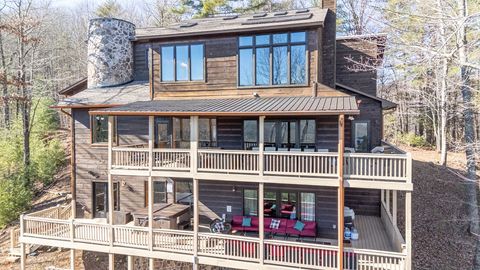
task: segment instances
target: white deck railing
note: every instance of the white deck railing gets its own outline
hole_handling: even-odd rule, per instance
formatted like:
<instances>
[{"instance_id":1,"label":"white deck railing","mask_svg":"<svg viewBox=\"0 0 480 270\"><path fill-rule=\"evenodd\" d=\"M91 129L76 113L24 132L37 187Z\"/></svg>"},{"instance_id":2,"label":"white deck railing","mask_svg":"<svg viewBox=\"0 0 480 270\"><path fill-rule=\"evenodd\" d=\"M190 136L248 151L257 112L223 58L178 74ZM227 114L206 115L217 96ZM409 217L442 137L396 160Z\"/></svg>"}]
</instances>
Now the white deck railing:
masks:
<instances>
[{"instance_id":1,"label":"white deck railing","mask_svg":"<svg viewBox=\"0 0 480 270\"><path fill-rule=\"evenodd\" d=\"M232 235L205 233L198 233L198 256L260 263L262 247L264 256L263 262L265 265L321 269L336 269L337 265L338 247L311 243L295 242L280 240L265 239L263 248L258 238ZM149 246L149 239L148 228L135 226L99 224L89 220L63 220L31 216L22 216L23 229L22 236L40 240L45 239L58 241L99 245L106 247L110 245L110 231L114 232L113 246L132 249L132 254L138 254L138 250L147 250ZM406 255L403 253L349 248L344 248L344 270L368 270L372 269L391 270L405 270ZM153 229L153 251L162 251L194 255L193 245L194 237L193 231L186 231L162 229ZM74 233L70 232L73 227Z\"/></svg>"},{"instance_id":2,"label":"white deck railing","mask_svg":"<svg viewBox=\"0 0 480 270\"><path fill-rule=\"evenodd\" d=\"M339 163L338 158L338 153L302 152L271 152L265 151L263 161L258 151L238 150L203 149L198 149L196 172L224 174L258 174L263 166L263 174L268 175L290 176L295 177L301 176L320 177L336 177ZM411 156L407 154L346 153L344 159L344 179L349 180L364 180L377 181L408 182L411 178ZM153 170L190 171L192 163L191 153L189 149L153 149ZM112 169L130 169L147 170L149 163L149 153L147 148L127 148L112 148Z\"/></svg>"}]
</instances>

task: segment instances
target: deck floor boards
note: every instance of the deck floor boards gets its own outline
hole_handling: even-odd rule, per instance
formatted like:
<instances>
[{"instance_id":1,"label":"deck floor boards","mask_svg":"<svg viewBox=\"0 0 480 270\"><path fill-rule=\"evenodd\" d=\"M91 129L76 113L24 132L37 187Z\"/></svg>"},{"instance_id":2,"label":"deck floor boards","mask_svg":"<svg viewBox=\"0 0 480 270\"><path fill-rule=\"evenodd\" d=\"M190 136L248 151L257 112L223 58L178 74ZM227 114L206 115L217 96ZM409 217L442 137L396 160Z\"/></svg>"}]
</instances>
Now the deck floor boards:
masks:
<instances>
[{"instance_id":1,"label":"deck floor boards","mask_svg":"<svg viewBox=\"0 0 480 270\"><path fill-rule=\"evenodd\" d=\"M359 233L359 239L352 242L352 247L362 249L370 249L386 251L394 251L393 246L388 236L385 228L382 222L380 217L374 216L369 216L357 215L355 218L355 226Z\"/></svg>"}]
</instances>

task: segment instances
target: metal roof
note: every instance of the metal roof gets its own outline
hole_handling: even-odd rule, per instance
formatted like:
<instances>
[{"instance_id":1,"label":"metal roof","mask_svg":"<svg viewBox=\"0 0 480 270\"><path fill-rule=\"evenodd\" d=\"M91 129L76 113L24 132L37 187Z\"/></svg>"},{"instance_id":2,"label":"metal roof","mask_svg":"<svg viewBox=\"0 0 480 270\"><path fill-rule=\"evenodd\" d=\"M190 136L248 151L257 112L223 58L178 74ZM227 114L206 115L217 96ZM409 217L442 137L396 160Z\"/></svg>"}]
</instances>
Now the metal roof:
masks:
<instances>
[{"instance_id":1,"label":"metal roof","mask_svg":"<svg viewBox=\"0 0 480 270\"><path fill-rule=\"evenodd\" d=\"M77 93L62 100L53 108L60 108L90 107L107 107L126 104L137 101L146 101L150 100L150 89L148 81L133 81L133 82L118 86L94 88L89 88Z\"/></svg>"},{"instance_id":2,"label":"metal roof","mask_svg":"<svg viewBox=\"0 0 480 270\"><path fill-rule=\"evenodd\" d=\"M259 16L255 14L243 15L235 15L221 16L199 19L194 19L170 25L166 27L157 27L137 28L135 40L140 40L180 36L181 37L188 36L212 34L249 32L257 30L263 30L286 29L296 27L323 26L328 9L310 8L309 9L288 11L281 13L265 13L265 15Z\"/></svg>"},{"instance_id":3,"label":"metal roof","mask_svg":"<svg viewBox=\"0 0 480 270\"><path fill-rule=\"evenodd\" d=\"M91 111L92 114L111 115L208 115L212 116L221 115L323 115L352 114L359 114L359 112L355 97L351 96L319 97L270 97L222 99L161 100L156 100L131 103L126 105L99 110Z\"/></svg>"}]
</instances>

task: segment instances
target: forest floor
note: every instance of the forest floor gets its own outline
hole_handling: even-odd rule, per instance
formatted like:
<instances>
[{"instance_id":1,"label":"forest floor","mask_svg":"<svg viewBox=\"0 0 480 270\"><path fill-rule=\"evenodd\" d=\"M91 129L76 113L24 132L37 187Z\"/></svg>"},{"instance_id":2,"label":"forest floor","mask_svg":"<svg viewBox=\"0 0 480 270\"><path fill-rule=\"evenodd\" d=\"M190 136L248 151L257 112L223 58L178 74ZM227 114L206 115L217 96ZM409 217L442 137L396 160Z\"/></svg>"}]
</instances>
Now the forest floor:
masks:
<instances>
[{"instance_id":1,"label":"forest floor","mask_svg":"<svg viewBox=\"0 0 480 270\"><path fill-rule=\"evenodd\" d=\"M465 187L462 179L450 171L463 173L465 161L464 153L449 153L448 169L438 165L438 154L434 151L404 148L404 150L411 152L414 158L413 167L414 178L413 207L413 261L414 269L471 269L474 249L474 238L467 233L468 224L466 217ZM36 211L43 208L68 202L67 194L70 188L69 167L67 166L60 171L52 184L36 197L32 211ZM38 250L35 256L27 256L27 270L43 270L51 267L69 269L69 250L62 250L45 248ZM0 231L0 269L19 269L19 262L13 262L9 259L8 254L10 245L9 230L19 225L14 224ZM405 197L399 195L399 224L403 232L403 214L402 209ZM81 251L76 253L76 269L84 269Z\"/></svg>"}]
</instances>

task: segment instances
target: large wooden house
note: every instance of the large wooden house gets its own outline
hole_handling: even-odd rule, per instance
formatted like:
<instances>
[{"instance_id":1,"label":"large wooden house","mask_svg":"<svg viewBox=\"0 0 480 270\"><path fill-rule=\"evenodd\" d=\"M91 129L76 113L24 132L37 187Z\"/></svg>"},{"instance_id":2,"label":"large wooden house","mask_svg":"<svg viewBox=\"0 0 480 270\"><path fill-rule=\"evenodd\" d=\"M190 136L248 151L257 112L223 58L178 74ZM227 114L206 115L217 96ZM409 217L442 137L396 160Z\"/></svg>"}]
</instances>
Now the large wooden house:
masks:
<instances>
[{"instance_id":1,"label":"large wooden house","mask_svg":"<svg viewBox=\"0 0 480 270\"><path fill-rule=\"evenodd\" d=\"M376 70L353 67L363 61L376 65L381 64L385 39L383 35L336 37L335 1L323 1L323 8L191 20L163 28L136 28L132 23L112 18L93 19L90 23L88 42L88 78L61 92L66 97L56 106L71 116L72 136L72 202L70 207L58 207L22 215L20 235L23 270L25 266L25 246L44 245L72 249L72 259L76 250L108 253L111 270L116 256L128 256L128 269L134 269L134 261L143 258L153 270L158 260L171 260L186 263L195 269L204 265L243 269L363 269L402 270L411 268L411 195L412 189L411 156L382 141L383 111L395 108L395 104L376 96Z\"/></svg>"}]
</instances>

